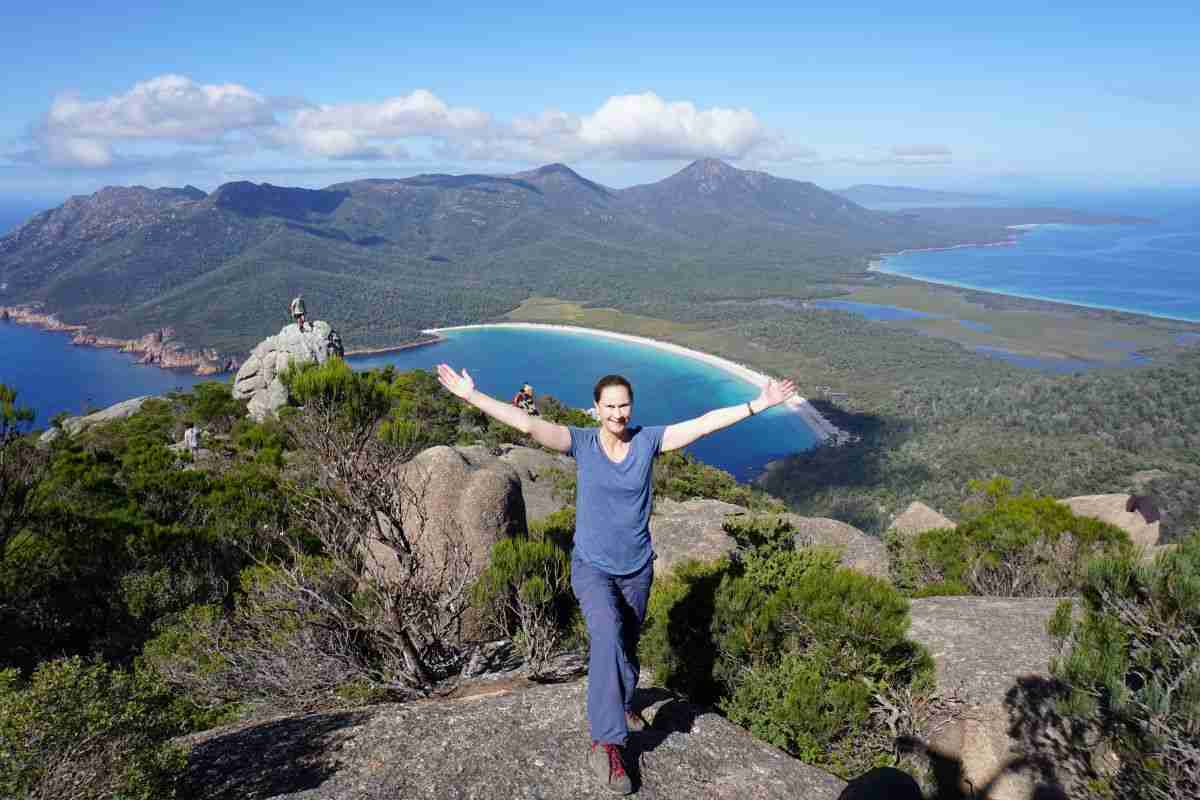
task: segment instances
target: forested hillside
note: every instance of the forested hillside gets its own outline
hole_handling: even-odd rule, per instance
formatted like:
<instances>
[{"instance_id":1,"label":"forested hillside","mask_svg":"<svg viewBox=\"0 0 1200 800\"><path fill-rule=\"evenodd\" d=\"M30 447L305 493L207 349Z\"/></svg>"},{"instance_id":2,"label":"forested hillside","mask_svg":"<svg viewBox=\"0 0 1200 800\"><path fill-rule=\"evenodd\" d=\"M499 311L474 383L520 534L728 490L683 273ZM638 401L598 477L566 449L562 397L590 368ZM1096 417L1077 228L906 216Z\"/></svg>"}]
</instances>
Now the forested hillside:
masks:
<instances>
[{"instance_id":1,"label":"forested hillside","mask_svg":"<svg viewBox=\"0 0 1200 800\"><path fill-rule=\"evenodd\" d=\"M197 189L110 188L37 215L0 241L0 305L37 302L66 321L87 323L95 333L130 338L169 324L189 346L243 353L284 319L287 299L303 291L316 313L338 326L350 348L402 343L423 328L491 319L536 294L625 309L669 308L675 319L692 318L698 302L775 295L803 298L821 294L832 278L861 272L869 257L880 252L1007 237L1001 220L875 212L807 182L783 179L707 159L657 183L613 191L556 164L509 176L437 175L355 181L313 190L241 182L225 184L207 196Z\"/></svg>"}]
</instances>

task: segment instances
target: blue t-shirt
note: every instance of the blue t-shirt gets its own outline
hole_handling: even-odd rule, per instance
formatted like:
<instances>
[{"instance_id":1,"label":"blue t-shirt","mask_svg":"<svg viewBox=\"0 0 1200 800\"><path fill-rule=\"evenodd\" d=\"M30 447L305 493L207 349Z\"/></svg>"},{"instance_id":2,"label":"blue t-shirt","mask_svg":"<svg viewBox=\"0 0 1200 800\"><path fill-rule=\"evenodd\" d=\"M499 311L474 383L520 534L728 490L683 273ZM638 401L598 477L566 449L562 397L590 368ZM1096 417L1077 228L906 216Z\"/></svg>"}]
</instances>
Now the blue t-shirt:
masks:
<instances>
[{"instance_id":1,"label":"blue t-shirt","mask_svg":"<svg viewBox=\"0 0 1200 800\"><path fill-rule=\"evenodd\" d=\"M653 558L649 530L653 462L661 447L665 426L632 427L628 453L620 463L614 463L606 454L599 440L599 428L570 428L571 446L569 454L575 458L577 467L576 529L574 539L574 557L612 575L624 575L639 571Z\"/></svg>"}]
</instances>

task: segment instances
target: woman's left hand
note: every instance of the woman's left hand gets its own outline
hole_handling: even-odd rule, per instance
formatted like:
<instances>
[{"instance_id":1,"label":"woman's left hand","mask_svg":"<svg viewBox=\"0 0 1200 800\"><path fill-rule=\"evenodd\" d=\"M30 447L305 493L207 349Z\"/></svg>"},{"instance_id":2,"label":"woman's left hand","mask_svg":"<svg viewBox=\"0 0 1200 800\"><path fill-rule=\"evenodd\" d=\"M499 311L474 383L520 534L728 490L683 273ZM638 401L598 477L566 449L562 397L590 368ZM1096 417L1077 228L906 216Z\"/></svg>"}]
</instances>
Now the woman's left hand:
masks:
<instances>
[{"instance_id":1,"label":"woman's left hand","mask_svg":"<svg viewBox=\"0 0 1200 800\"><path fill-rule=\"evenodd\" d=\"M783 402L795 394L796 388L794 384L791 380L785 380L779 381L771 380L763 389L759 399L764 409L772 407Z\"/></svg>"}]
</instances>

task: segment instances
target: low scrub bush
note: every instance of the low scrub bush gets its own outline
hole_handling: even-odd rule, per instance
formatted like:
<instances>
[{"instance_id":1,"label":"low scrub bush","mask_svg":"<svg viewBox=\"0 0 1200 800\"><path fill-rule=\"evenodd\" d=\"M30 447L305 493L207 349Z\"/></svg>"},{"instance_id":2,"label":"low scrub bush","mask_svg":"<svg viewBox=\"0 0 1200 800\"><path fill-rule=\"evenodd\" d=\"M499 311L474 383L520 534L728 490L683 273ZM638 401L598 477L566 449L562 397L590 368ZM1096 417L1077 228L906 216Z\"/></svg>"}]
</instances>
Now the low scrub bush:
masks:
<instances>
[{"instance_id":1,"label":"low scrub bush","mask_svg":"<svg viewBox=\"0 0 1200 800\"><path fill-rule=\"evenodd\" d=\"M515 632L515 640L534 676L541 676L561 642L563 634L569 624L573 603L570 585L570 558L567 551L552 541L512 536L493 544L488 565L474 585L473 601L489 613L495 626L506 633Z\"/></svg>"},{"instance_id":2,"label":"low scrub bush","mask_svg":"<svg viewBox=\"0 0 1200 800\"><path fill-rule=\"evenodd\" d=\"M1023 739L1036 757L1055 765L1073 797L1160 800L1200 797L1200 537L1194 535L1175 551L1162 554L1151 564L1139 563L1131 556L1097 559L1088 567L1079 609L1064 601L1049 627L1063 649L1050 668L1058 682L1040 692L1017 693L1013 700L1013 712Z\"/></svg>"},{"instance_id":3,"label":"low scrub bush","mask_svg":"<svg viewBox=\"0 0 1200 800\"><path fill-rule=\"evenodd\" d=\"M0 796L36 800L100 800L110 798L125 800L157 800L176 796L176 780L185 765L185 754L168 740L183 730L183 720L175 713L172 695L145 675L115 670L101 663L89 664L77 657L42 663L26 681L19 680L17 670L0 670Z\"/></svg>"},{"instance_id":4,"label":"low scrub bush","mask_svg":"<svg viewBox=\"0 0 1200 800\"><path fill-rule=\"evenodd\" d=\"M760 737L807 761L847 777L890 759L891 741L873 715L883 697L928 687L933 664L921 648L904 637L909 623L907 601L886 583L838 566L837 552L826 548L791 549L790 530L776 520L740 524L740 534L760 543L734 558L709 563L687 562L653 588L640 650L643 662L654 668L657 680L699 702L716 704L728 717Z\"/></svg>"},{"instance_id":5,"label":"low scrub bush","mask_svg":"<svg viewBox=\"0 0 1200 800\"><path fill-rule=\"evenodd\" d=\"M1088 559L1127 553L1132 549L1127 534L1119 528L1091 518L1076 516L1067 506L1053 499L1026 494L1012 495L1009 482L999 479L986 483L972 482L972 487L983 494L982 509L955 528L928 530L910 538L892 534L888 539L896 584L909 593L920 596L940 593L1003 596L1060 596L1076 592L1082 583Z\"/></svg>"},{"instance_id":6,"label":"low scrub bush","mask_svg":"<svg viewBox=\"0 0 1200 800\"><path fill-rule=\"evenodd\" d=\"M358 624L359 619L383 614L366 606L370 600L357 594L355 584L326 559L306 556L294 568L255 566L242 572L239 595L230 615L219 605L195 605L144 647L143 662L202 708L221 708L239 704L268 703L277 707L309 707L333 700L343 686L357 682L386 687L395 680L389 659L375 647L370 631Z\"/></svg>"},{"instance_id":7,"label":"low scrub bush","mask_svg":"<svg viewBox=\"0 0 1200 800\"><path fill-rule=\"evenodd\" d=\"M762 491L740 483L728 472L703 464L690 455L679 450L661 454L655 461L653 472L654 489L656 496L682 501L692 498L712 498L760 511L782 512L786 510L779 501Z\"/></svg>"}]
</instances>

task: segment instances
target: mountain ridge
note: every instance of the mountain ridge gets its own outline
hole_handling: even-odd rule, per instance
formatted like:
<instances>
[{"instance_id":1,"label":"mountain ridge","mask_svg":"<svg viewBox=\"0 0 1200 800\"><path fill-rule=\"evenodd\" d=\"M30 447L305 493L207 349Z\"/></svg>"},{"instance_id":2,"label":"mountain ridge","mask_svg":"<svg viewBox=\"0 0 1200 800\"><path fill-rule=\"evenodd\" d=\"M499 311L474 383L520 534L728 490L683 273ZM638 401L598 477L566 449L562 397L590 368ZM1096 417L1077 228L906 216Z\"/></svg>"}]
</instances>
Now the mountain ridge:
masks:
<instances>
[{"instance_id":1,"label":"mountain ridge","mask_svg":"<svg viewBox=\"0 0 1200 800\"><path fill-rule=\"evenodd\" d=\"M1006 238L1003 227L978 218L963 226L948 218L871 211L809 182L739 169L716 159L700 159L656 183L612 190L559 163L507 175L426 175L349 181L313 190L236 180L207 193L193 188L108 187L37 215L0 240L0 305L31 304L102 336L133 338L169 325L190 345L240 355L286 317L286 300L301 290L337 325L352 348L393 345L416 338L422 329L494 319L535 294L635 310L652 306L685 316L722 297L804 295L808 287L862 272L870 256L882 252Z\"/></svg>"}]
</instances>

